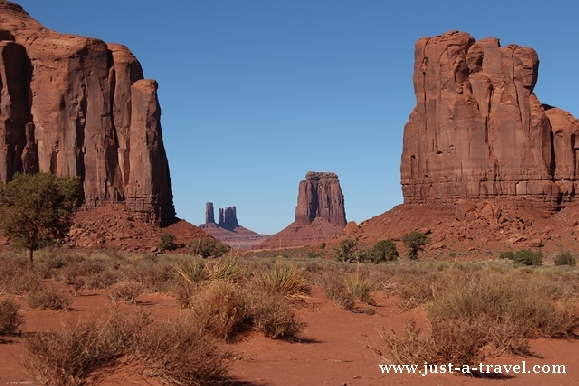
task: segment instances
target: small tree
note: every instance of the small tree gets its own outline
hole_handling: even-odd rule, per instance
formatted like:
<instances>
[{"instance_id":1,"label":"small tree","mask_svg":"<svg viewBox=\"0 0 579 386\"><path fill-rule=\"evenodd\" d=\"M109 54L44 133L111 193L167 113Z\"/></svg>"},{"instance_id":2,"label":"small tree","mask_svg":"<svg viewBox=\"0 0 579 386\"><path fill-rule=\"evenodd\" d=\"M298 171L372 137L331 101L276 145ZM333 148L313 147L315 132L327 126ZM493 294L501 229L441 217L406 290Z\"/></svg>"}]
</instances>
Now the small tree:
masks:
<instances>
[{"instance_id":1,"label":"small tree","mask_svg":"<svg viewBox=\"0 0 579 386\"><path fill-rule=\"evenodd\" d=\"M176 236L172 234L168 233L161 233L159 237L160 237L160 242L158 245L158 249L162 252L166 251L167 250L175 250L177 247L174 242L176 238Z\"/></svg>"},{"instance_id":2,"label":"small tree","mask_svg":"<svg viewBox=\"0 0 579 386\"><path fill-rule=\"evenodd\" d=\"M356 260L357 241L352 239L345 239L340 242L335 248L335 257L337 261L344 262L351 262Z\"/></svg>"},{"instance_id":3,"label":"small tree","mask_svg":"<svg viewBox=\"0 0 579 386\"><path fill-rule=\"evenodd\" d=\"M429 241L428 237L424 234L419 232L413 231L403 236L402 240L404 244L408 249L408 256L410 260L414 260L418 259L418 253Z\"/></svg>"},{"instance_id":4,"label":"small tree","mask_svg":"<svg viewBox=\"0 0 579 386\"><path fill-rule=\"evenodd\" d=\"M370 253L370 260L375 263L379 263L389 261L394 261L399 259L399 252L398 252L395 244L390 239L379 241L374 245Z\"/></svg>"},{"instance_id":5,"label":"small tree","mask_svg":"<svg viewBox=\"0 0 579 386\"><path fill-rule=\"evenodd\" d=\"M16 173L10 182L0 188L0 228L5 235L16 240L26 249L29 262L33 265L33 252L47 243L62 240L67 234L72 224L72 216L79 194L80 180L76 177L65 177L59 178L50 173L41 173L30 175Z\"/></svg>"}]
</instances>

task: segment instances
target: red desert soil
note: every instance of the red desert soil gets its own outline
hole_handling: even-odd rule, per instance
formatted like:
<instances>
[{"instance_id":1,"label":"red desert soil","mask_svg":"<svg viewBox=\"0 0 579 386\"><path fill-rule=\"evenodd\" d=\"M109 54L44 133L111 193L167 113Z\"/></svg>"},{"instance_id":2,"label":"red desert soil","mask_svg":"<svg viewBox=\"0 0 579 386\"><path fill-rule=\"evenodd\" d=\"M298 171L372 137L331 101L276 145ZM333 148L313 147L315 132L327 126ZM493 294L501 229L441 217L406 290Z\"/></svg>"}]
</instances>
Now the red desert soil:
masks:
<instances>
[{"instance_id":1,"label":"red desert soil","mask_svg":"<svg viewBox=\"0 0 579 386\"><path fill-rule=\"evenodd\" d=\"M320 288L314 287L313 294L307 305L297 310L300 317L308 323L301 343L291 343L269 339L254 334L244 337L241 341L229 346L237 355L230 368L230 373L239 384L248 385L442 385L576 385L579 378L579 341L539 339L532 342L532 348L537 357L508 357L488 359L486 363L499 364L520 364L522 360L526 361L527 369L536 364L565 364L567 374L520 374L499 379L486 379L460 375L438 374L425 376L404 374L382 374L378 366L379 361L365 345L372 345L380 339L376 328L383 326L400 332L406 319L412 317L424 322L422 309L401 313L396 307L393 299L386 299L379 294L375 297L378 304L375 314L355 313L336 308L326 299ZM105 311L109 302L106 291L97 291L84 290L73 299L68 311L39 311L30 309L24 300L20 300L21 308L20 314L24 317L23 331L45 331L59 328L64 320L80 320L97 316ZM39 384L22 366L24 351L21 338L13 338L12 343L0 344L0 385ZM138 303L158 318L177 317L180 311L174 298L169 295L155 293L151 294L146 293L139 296ZM106 386L125 384L138 385L161 385L157 379L138 374L134 368L119 367L108 372L99 384ZM122 305L128 312L135 306ZM66 292L65 286L57 283L57 287Z\"/></svg>"}]
</instances>

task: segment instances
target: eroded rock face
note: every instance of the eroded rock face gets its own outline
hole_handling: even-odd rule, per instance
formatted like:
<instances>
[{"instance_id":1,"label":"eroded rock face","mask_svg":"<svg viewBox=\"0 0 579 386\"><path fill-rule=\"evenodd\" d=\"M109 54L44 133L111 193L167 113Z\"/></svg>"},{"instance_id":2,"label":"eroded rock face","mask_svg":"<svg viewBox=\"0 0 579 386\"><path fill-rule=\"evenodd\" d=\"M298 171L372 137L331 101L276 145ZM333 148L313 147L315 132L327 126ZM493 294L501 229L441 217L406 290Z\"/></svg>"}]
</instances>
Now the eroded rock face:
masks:
<instances>
[{"instance_id":1,"label":"eroded rock face","mask_svg":"<svg viewBox=\"0 0 579 386\"><path fill-rule=\"evenodd\" d=\"M299 225L308 225L312 223L316 217L325 219L332 224L345 228L346 222L344 200L338 177L335 173L327 172L313 172L311 171L306 173L306 178L299 183L298 199L295 214L295 223Z\"/></svg>"},{"instance_id":2,"label":"eroded rock face","mask_svg":"<svg viewBox=\"0 0 579 386\"><path fill-rule=\"evenodd\" d=\"M551 207L558 206L565 197L573 198L576 191L577 161L574 139L578 129L572 122L577 121L569 114L556 109L546 111L533 92L538 74L539 58L532 48L513 46L501 47L497 38L487 38L477 41L466 32L450 31L441 36L419 39L415 47L415 63L413 80L417 103L404 130L404 140L401 164L401 183L405 203L421 203L431 201L451 201L461 198L477 199L500 196L545 202Z\"/></svg>"},{"instance_id":3,"label":"eroded rock face","mask_svg":"<svg viewBox=\"0 0 579 386\"><path fill-rule=\"evenodd\" d=\"M9 181L16 172L34 173L38 171L49 171L59 176L70 175L81 177L83 192L83 204L87 207L96 207L108 202L125 202L141 220L161 225L170 221L176 216L173 205L169 168L163 144L160 120L161 111L157 96L157 82L144 79L142 68L129 49L121 45L106 43L98 39L61 34L46 28L33 19L18 5L0 1L0 137L0 181Z\"/></svg>"}]
</instances>

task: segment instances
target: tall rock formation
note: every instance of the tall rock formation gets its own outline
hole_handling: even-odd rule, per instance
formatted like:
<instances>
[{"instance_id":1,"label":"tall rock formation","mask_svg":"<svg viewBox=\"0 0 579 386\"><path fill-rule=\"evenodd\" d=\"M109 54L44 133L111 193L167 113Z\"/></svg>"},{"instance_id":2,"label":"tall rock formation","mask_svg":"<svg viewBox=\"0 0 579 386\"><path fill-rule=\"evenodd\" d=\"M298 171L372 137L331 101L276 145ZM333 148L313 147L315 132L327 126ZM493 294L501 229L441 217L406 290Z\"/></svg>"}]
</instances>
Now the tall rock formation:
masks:
<instances>
[{"instance_id":1,"label":"tall rock formation","mask_svg":"<svg viewBox=\"0 0 579 386\"><path fill-rule=\"evenodd\" d=\"M239 225L237 217L236 207L234 205L233 207L219 208L220 217L219 220L219 226L232 231Z\"/></svg>"},{"instance_id":2,"label":"tall rock formation","mask_svg":"<svg viewBox=\"0 0 579 386\"><path fill-rule=\"evenodd\" d=\"M206 203L205 221L205 225L214 224L215 224L214 212L214 208L213 203L209 202Z\"/></svg>"},{"instance_id":3,"label":"tall rock formation","mask_svg":"<svg viewBox=\"0 0 579 386\"><path fill-rule=\"evenodd\" d=\"M532 48L513 46L501 47L497 38L487 38L477 41L467 33L452 31L436 37L419 39L415 46L415 59L413 80L417 103L404 130L404 139L401 166L401 183L405 203L442 202L463 198L478 199L498 196L543 202L552 210L565 199L573 199L577 188L577 150L574 139L578 130L575 118L557 109L546 109L538 100L533 91L538 75L539 58Z\"/></svg>"},{"instance_id":4,"label":"tall rock formation","mask_svg":"<svg viewBox=\"0 0 579 386\"><path fill-rule=\"evenodd\" d=\"M310 171L306 173L306 178L299 183L297 204L295 212L295 223L301 225L308 225L312 223L316 217L322 218L335 225L343 227L346 225L346 221L344 205L344 200L338 177L335 173L327 172L314 172Z\"/></svg>"},{"instance_id":5,"label":"tall rock formation","mask_svg":"<svg viewBox=\"0 0 579 386\"><path fill-rule=\"evenodd\" d=\"M306 173L306 178L299 183L297 204L295 212L295 222L255 247L265 249L304 245L317 242L321 242L341 234L347 223L345 214L344 199L338 177L334 172L316 172L310 171Z\"/></svg>"},{"instance_id":6,"label":"tall rock formation","mask_svg":"<svg viewBox=\"0 0 579 386\"><path fill-rule=\"evenodd\" d=\"M136 213L136 217L151 223L162 224L171 221L175 216L168 163L163 144L160 120L161 111L157 96L157 82L143 78L143 72L140 64L127 47L115 44L108 44L98 39L61 34L46 28L30 17L18 4L0 1L0 163L0 182L9 181L16 172L34 173L38 171L51 172L59 176L70 175L79 176L82 182L83 206L96 207L108 202L123 202Z\"/></svg>"}]
</instances>

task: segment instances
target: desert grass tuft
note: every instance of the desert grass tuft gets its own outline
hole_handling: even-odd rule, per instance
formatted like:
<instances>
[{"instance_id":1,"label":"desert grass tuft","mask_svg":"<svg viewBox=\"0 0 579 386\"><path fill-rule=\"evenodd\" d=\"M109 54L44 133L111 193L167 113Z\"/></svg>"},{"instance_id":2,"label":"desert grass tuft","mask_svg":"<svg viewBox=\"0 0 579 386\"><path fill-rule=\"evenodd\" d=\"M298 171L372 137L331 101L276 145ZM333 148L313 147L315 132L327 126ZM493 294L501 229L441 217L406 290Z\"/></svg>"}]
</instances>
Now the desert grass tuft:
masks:
<instances>
[{"instance_id":1,"label":"desert grass tuft","mask_svg":"<svg viewBox=\"0 0 579 386\"><path fill-rule=\"evenodd\" d=\"M291 299L298 299L301 297L311 294L311 287L307 282L300 274L297 270L295 265L286 263L276 265L268 271L255 273L254 283L257 288L265 292L272 294L279 294Z\"/></svg>"}]
</instances>

